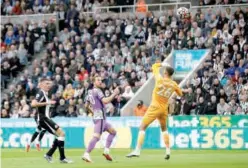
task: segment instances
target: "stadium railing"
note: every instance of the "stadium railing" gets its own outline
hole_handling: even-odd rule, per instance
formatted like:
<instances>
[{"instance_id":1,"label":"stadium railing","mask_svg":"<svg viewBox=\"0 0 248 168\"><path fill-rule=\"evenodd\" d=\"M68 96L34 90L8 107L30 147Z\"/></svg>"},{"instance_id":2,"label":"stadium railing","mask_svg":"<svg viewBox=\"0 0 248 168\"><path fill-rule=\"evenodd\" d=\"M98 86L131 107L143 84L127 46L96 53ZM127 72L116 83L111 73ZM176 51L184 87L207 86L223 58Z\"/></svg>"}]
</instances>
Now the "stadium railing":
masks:
<instances>
[{"instance_id":1,"label":"stadium railing","mask_svg":"<svg viewBox=\"0 0 248 168\"><path fill-rule=\"evenodd\" d=\"M237 11L235 10L239 7L242 9L244 9L248 7L248 3L243 3L245 4L236 4L220 5L214 5L198 6L191 6L191 11L194 15L196 13L198 9L201 9L202 12L206 12L207 10L211 9L216 12L217 11L226 11L227 9L231 9L231 14L235 12L233 11Z\"/></svg>"},{"instance_id":2,"label":"stadium railing","mask_svg":"<svg viewBox=\"0 0 248 168\"><path fill-rule=\"evenodd\" d=\"M232 13L239 7L241 7L241 9L248 7L248 3L238 4L218 5L197 6L193 6L191 2L187 1L189 2L180 2L168 3L150 4L146 4L147 11L152 11L155 16L155 17L159 17L162 14L167 12L167 10L172 10L174 11L174 13L177 8L182 7L190 8L192 13L195 14L199 8L200 10L204 12L210 9L214 12L219 11L220 7L222 11L227 10L225 9L230 8ZM121 18L126 17L135 17L142 18L146 16L146 13L142 13L136 12L137 5L136 4L134 5L114 6L96 7L96 12L84 12L84 16L93 15L93 17L100 16L101 19L105 19L108 17L112 17L117 16Z\"/></svg>"},{"instance_id":3,"label":"stadium railing","mask_svg":"<svg viewBox=\"0 0 248 168\"><path fill-rule=\"evenodd\" d=\"M180 7L185 7L189 8L191 7L191 3L189 2L181 2L179 3L168 3L150 4L146 4L147 11L157 11L162 12L166 9L176 9ZM110 12L112 8L112 10L117 10L120 12L118 13L123 13L127 11L128 12L133 12L135 13L138 6L135 4L136 5L132 5L116 6L112 6L98 7L96 8L98 12Z\"/></svg>"},{"instance_id":4,"label":"stadium railing","mask_svg":"<svg viewBox=\"0 0 248 168\"><path fill-rule=\"evenodd\" d=\"M189 8L194 12L196 12L197 9L202 9L203 11L210 8L212 9L229 8L235 9L239 7L244 8L248 6L248 3L238 4L219 5L213 5L199 6L195 6L190 2L175 2L173 3L168 3L150 4L146 4L147 11L151 11L164 12L164 10L169 9L174 9L174 10L180 7L185 7ZM115 6L111 6L97 7L97 11L100 13L105 12L111 12L111 9L117 10L119 13L130 12L136 12L137 5L133 5Z\"/></svg>"},{"instance_id":5,"label":"stadium railing","mask_svg":"<svg viewBox=\"0 0 248 168\"><path fill-rule=\"evenodd\" d=\"M137 105L138 100L141 100L145 103L143 104L149 105L151 101L152 97L146 95L152 95L152 92L154 87L155 81L153 76L147 80L145 84L142 85L142 86L135 94L125 105L121 110L121 116L132 116L134 107ZM182 80L179 85L181 87L185 85L187 80L191 78L192 78L193 74L197 71L201 64L206 58L209 54L210 54L211 50L207 50L206 54L199 60L198 65L194 67L194 69L185 76ZM173 50L168 57L163 61L167 63L170 65L173 65ZM162 68L161 69L162 71Z\"/></svg>"},{"instance_id":6,"label":"stadium railing","mask_svg":"<svg viewBox=\"0 0 248 168\"><path fill-rule=\"evenodd\" d=\"M239 4L219 5L196 6L193 6L191 1L187 1L189 2L180 2L166 3L150 4L146 4L147 11L151 11L154 12L155 16L159 16L162 13L166 12L166 10L174 10L174 12L177 8L182 7L190 8L192 13L196 13L198 9L202 9L200 10L205 11L211 8L213 11L217 11L221 8L226 10L228 8L232 9L231 12L235 11L239 6L243 9L247 7L248 7L248 3ZM143 13L140 13L136 12L137 5L135 3L135 5L113 6L96 7L96 12L83 12L84 16L86 17L90 15L96 16L100 16L103 19L110 16L113 16L113 12L119 15L120 17L123 13L124 17L126 16L130 16L134 15L139 17L143 17L147 14ZM48 21L51 17L52 18L56 20L57 28L59 31L57 15L53 13L54 14L33 14L29 15L7 16L1 16L1 23L3 24L7 22L10 19L12 22L21 24L24 20L32 20L38 22L40 22L44 20ZM118 11L118 13L114 12L112 11Z\"/></svg>"}]
</instances>

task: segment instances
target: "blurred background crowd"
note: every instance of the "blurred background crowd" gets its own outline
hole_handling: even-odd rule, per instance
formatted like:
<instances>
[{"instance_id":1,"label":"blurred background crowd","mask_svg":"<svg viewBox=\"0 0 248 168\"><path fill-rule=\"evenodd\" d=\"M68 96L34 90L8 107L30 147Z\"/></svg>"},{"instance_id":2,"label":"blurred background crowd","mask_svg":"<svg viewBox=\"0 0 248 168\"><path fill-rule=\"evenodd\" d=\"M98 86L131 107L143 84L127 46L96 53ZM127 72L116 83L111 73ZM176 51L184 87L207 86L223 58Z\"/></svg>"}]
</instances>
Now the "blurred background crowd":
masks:
<instances>
[{"instance_id":1,"label":"blurred background crowd","mask_svg":"<svg viewBox=\"0 0 248 168\"><path fill-rule=\"evenodd\" d=\"M33 117L37 110L30 107L30 102L35 97L39 78L46 77L54 80L54 85L50 93L51 98L58 103L51 108L51 116L70 117L89 116L84 106L86 94L92 85L92 77L97 73L101 75L104 84L103 89L106 97L118 86L122 86L124 92L118 96L110 103L106 105L107 116L120 116L120 110L125 104L146 81L151 75L151 65L158 60L163 61L172 50L195 49L212 49L211 53L193 78L189 80L183 89L184 95L181 99L174 98L170 100L169 111L177 115L187 115L191 114L202 115L208 114L217 115L234 114L232 115L248 114L248 8L244 9L238 8L234 12L230 9L223 11L209 9L205 12L198 10L196 14L192 15L190 21L179 19L172 9L156 15L152 12L146 11L145 17L127 16L121 17L117 15L101 18L99 14L85 17L84 11L94 11L96 6L118 5L116 1L73 0L55 1L41 0L31 1L27 0L21 1L2 0L2 15L12 15L46 13L57 13L59 20L59 32L55 33L57 29L54 18L47 21L26 20L21 24L13 24L10 19L7 23L1 25L1 91L8 89L2 97L1 118L22 118ZM137 116L143 116L147 108L141 99L137 104L133 114ZM204 0L201 5L208 5L214 1ZM213 3L233 3L229 0L217 1ZM34 56L42 52L40 60ZM15 79L17 83L10 82Z\"/></svg>"},{"instance_id":2,"label":"blurred background crowd","mask_svg":"<svg viewBox=\"0 0 248 168\"><path fill-rule=\"evenodd\" d=\"M132 5L141 3L145 4L148 3L144 0L1 0L1 15L14 15L33 14L37 14L41 13L43 14L57 12L63 12L67 13L70 9L70 4L75 4L77 12L97 12L97 8L99 7L110 6L115 6ZM234 4L238 4L247 3L247 0L179 0L176 2L187 2L187 1L200 6L205 5L219 5ZM150 3L161 3L161 1L157 0L146 0ZM118 9L114 9L110 10L113 11L118 12ZM172 2L174 1L170 1L168 2ZM166 2L166 0L163 1Z\"/></svg>"},{"instance_id":3,"label":"blurred background crowd","mask_svg":"<svg viewBox=\"0 0 248 168\"><path fill-rule=\"evenodd\" d=\"M71 4L74 4L77 11L80 12L95 12L97 11L97 7L112 6L130 5L134 5L134 0L2 0L1 5L1 15L12 15L33 14L37 14L41 13L44 14L48 13L59 12L57 11L68 13Z\"/></svg>"}]
</instances>

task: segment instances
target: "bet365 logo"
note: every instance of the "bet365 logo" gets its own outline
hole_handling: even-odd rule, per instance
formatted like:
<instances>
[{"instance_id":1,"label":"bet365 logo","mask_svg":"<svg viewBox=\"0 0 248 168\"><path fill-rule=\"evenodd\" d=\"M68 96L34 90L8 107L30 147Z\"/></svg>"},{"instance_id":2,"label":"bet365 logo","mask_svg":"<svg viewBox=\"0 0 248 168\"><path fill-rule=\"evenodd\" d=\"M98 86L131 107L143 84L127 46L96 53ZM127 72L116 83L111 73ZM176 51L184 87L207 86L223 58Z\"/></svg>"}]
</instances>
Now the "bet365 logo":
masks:
<instances>
[{"instance_id":1,"label":"bet365 logo","mask_svg":"<svg viewBox=\"0 0 248 168\"><path fill-rule=\"evenodd\" d=\"M224 128L228 127L227 128L232 126L231 119L231 117L229 116L225 116L221 117L219 116L209 117L205 116L201 116L200 118L199 116L200 125L203 127L226 127Z\"/></svg>"}]
</instances>

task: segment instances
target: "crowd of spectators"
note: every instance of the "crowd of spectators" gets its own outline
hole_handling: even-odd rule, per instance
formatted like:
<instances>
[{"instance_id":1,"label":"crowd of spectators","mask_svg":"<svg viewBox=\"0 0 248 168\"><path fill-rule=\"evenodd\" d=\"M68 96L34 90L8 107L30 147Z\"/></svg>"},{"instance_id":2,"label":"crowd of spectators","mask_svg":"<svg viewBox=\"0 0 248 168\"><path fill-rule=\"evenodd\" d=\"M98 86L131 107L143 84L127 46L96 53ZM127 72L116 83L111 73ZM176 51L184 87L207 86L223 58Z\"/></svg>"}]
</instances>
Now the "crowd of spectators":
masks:
<instances>
[{"instance_id":1,"label":"crowd of spectators","mask_svg":"<svg viewBox=\"0 0 248 168\"><path fill-rule=\"evenodd\" d=\"M9 81L17 76L19 72L20 72L33 60L34 54L41 51L43 44L45 44L52 40L56 33L56 26L53 19L48 24L45 20L42 23L26 21L22 24L13 24L10 19L6 23L1 25L1 56L0 60L1 64L1 90L6 88Z\"/></svg>"},{"instance_id":2,"label":"crowd of spectators","mask_svg":"<svg viewBox=\"0 0 248 168\"><path fill-rule=\"evenodd\" d=\"M199 11L195 16L196 22L192 22L192 27L188 33L201 34L200 36L193 36L196 45L199 41L203 46L203 48L211 48L213 52L208 57L201 67L191 80L189 80L183 90L184 96L179 100L175 98L171 100L170 110L176 114L181 115L187 115L191 114L202 115L225 115L232 114L230 115L248 114L248 7L244 10L238 9L232 14L228 16L225 12L217 11L214 15L210 8L204 15ZM202 34L206 34L208 38L203 39Z\"/></svg>"},{"instance_id":3,"label":"crowd of spectators","mask_svg":"<svg viewBox=\"0 0 248 168\"><path fill-rule=\"evenodd\" d=\"M79 12L97 12L97 7L111 6L126 5L133 5L134 1L132 0L2 0L1 3L1 15L15 15L38 14L42 13L42 14L58 12L63 12L68 13L71 4L75 5L76 10ZM117 9L113 9L114 11Z\"/></svg>"},{"instance_id":4,"label":"crowd of spectators","mask_svg":"<svg viewBox=\"0 0 248 168\"><path fill-rule=\"evenodd\" d=\"M248 28L248 7L244 10L238 9L232 14L221 11L210 10L206 12L199 11L191 17L191 21L181 20L170 10L156 17L152 12L148 12L144 18L111 16L103 20L99 17L83 17L78 11L75 4L71 2L70 9L62 16L66 16L60 23L62 30L48 43L46 52L40 61L34 59L31 71L25 70L21 76L20 82L16 85L11 85L8 93L2 101L1 117L33 117L37 110L30 107L30 102L35 96L39 79L45 76L55 81L49 96L58 103L51 108L51 117L62 116L73 117L90 115L84 107L85 99L88 91L92 84L92 78L97 72L102 77L104 93L107 97L118 86L123 87L124 92L118 96L110 103L106 105L107 116L120 116L120 110L124 105L145 82L151 74L151 65L158 60L163 61L173 49L203 49L210 48L213 52L192 79L188 81L184 89L185 96L180 100L171 99L170 111L180 115L195 114L247 114L248 66L248 46L247 42ZM139 115L145 110L136 110Z\"/></svg>"}]
</instances>

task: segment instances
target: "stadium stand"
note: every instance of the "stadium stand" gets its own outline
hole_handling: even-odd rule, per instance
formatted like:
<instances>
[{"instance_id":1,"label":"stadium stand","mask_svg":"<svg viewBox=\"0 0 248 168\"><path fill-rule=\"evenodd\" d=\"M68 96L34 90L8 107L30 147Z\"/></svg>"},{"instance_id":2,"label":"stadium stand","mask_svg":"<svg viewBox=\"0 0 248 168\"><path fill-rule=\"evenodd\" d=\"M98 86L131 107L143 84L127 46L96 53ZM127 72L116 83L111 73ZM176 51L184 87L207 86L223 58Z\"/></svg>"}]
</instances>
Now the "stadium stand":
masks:
<instances>
[{"instance_id":1,"label":"stadium stand","mask_svg":"<svg viewBox=\"0 0 248 168\"><path fill-rule=\"evenodd\" d=\"M103 79L105 95L109 95L117 86L123 87L124 92L106 106L108 116L120 116L120 110L124 105L146 81L151 74L150 70L151 66L157 59L164 60L173 49L212 49L212 55L203 63L201 68L195 75L193 79L188 81L184 89L185 96L180 100L175 98L171 100L170 110L178 115L197 114L216 114L220 115L231 114L248 114L248 108L248 26L248 8L244 9L239 8L229 13L225 11L199 10L192 17L190 23L178 19L171 9L159 15L148 11L144 17L139 17L127 15L112 15L105 17L98 15L86 17L74 4L51 4L46 7L46 1L42 6L37 0L32 9L28 8L22 11L29 11L48 12L58 11L60 31L57 35L50 29L46 29L48 34L42 34L48 42L45 54L40 61L36 60L32 62L32 71L24 71L17 85L10 85L8 94L2 100L1 117L31 117L35 115L35 109L31 109L29 104L35 95L39 78L44 77L53 79L55 84L50 94L53 100L57 101L56 105L52 107L52 117L61 116L73 117L89 115L84 107L85 96L91 86L91 81L94 74L99 73ZM16 36L20 37L23 32L26 36L32 36L32 31L17 31L15 37L8 28L0 45L9 49L1 53L1 76L7 83L9 76L10 68L24 62L25 51L18 52L20 61L16 60L10 65L9 61L2 61L16 50ZM94 10L94 5L101 5L96 2L91 5L87 4L83 5ZM19 43L17 47L21 50L29 50ZM53 33L55 37L47 35ZM11 10L7 7L6 12ZM39 27L34 24L34 28Z\"/></svg>"},{"instance_id":2,"label":"stadium stand","mask_svg":"<svg viewBox=\"0 0 248 168\"><path fill-rule=\"evenodd\" d=\"M39 53L42 49L43 45L47 43L52 40L56 32L56 25L52 19L48 24L45 20L39 24L38 22L30 21L26 20L22 25L13 23L9 20L3 24L2 23L1 30L1 35L2 33L1 42L1 83L2 88L6 88L6 86L11 79L16 78L17 74L30 64L34 57L35 53Z\"/></svg>"},{"instance_id":3,"label":"stadium stand","mask_svg":"<svg viewBox=\"0 0 248 168\"><path fill-rule=\"evenodd\" d=\"M124 1L126 0L119 0L115 1L111 0L15 0L17 1L11 0L5 0L1 1L1 15L13 15L42 14L51 13L59 11L67 12L69 10L71 5L75 6L76 11L89 12L96 12L98 7L110 6L123 5L133 5L134 1L132 0Z\"/></svg>"}]
</instances>

